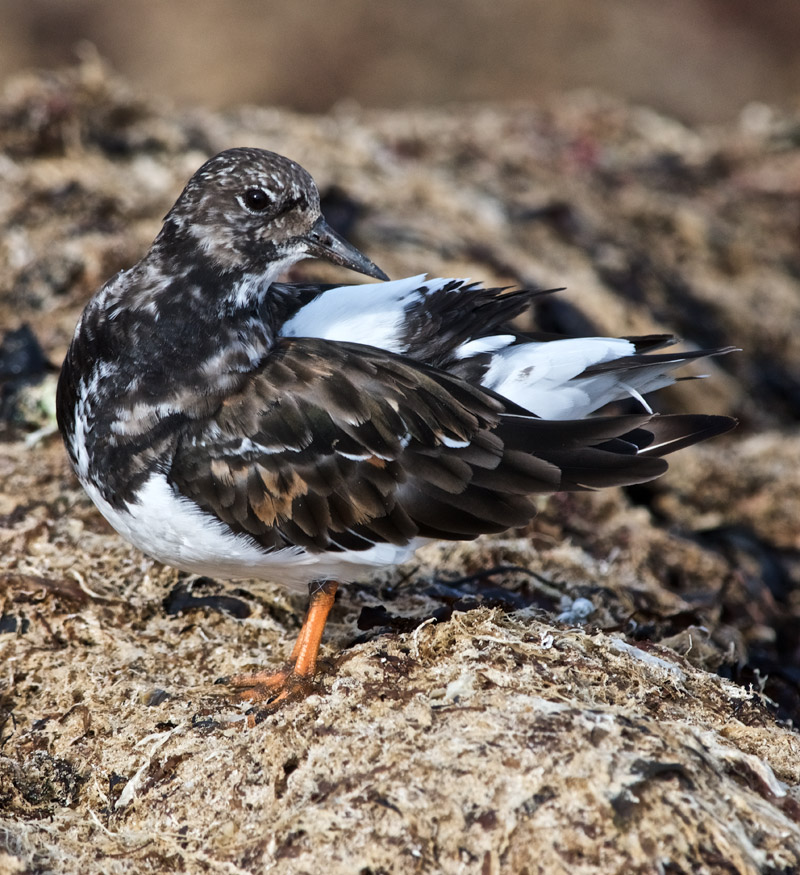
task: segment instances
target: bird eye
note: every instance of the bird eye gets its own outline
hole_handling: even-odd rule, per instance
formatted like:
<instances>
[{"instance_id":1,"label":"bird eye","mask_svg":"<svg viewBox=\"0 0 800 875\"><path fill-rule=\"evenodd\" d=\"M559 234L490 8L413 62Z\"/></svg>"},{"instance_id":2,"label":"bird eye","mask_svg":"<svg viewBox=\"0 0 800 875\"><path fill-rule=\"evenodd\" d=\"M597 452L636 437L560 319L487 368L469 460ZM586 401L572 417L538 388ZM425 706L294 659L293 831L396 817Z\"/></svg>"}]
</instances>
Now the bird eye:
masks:
<instances>
[{"instance_id":1,"label":"bird eye","mask_svg":"<svg viewBox=\"0 0 800 875\"><path fill-rule=\"evenodd\" d=\"M251 188L244 192L243 202L246 208L255 211L263 211L272 203L271 199L263 189L257 188Z\"/></svg>"}]
</instances>

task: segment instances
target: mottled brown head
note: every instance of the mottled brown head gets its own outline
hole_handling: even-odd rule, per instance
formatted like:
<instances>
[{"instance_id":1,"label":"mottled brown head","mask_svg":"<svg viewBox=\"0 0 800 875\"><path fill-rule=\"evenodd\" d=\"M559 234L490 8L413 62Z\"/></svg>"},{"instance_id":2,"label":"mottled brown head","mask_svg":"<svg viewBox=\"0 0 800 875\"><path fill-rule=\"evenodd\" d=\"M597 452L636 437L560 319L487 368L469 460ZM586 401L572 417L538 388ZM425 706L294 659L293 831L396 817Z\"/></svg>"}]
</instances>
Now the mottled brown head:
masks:
<instances>
[{"instance_id":1,"label":"mottled brown head","mask_svg":"<svg viewBox=\"0 0 800 875\"><path fill-rule=\"evenodd\" d=\"M320 213L319 193L311 176L296 162L271 152L254 148L237 148L224 151L209 160L195 173L166 217L164 227L157 241L169 245L175 242L196 247L223 269L276 274L298 260L307 256L321 257L372 277L387 279L386 275L368 259L329 227Z\"/></svg>"}]
</instances>

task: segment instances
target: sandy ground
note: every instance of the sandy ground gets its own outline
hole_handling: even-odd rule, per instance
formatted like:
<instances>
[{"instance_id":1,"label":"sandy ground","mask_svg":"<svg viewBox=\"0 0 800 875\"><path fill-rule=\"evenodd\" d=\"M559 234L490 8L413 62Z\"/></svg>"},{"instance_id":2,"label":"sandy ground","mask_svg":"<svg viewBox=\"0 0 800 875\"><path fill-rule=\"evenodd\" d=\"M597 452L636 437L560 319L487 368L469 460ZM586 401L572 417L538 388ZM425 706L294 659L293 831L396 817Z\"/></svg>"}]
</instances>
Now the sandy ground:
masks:
<instances>
[{"instance_id":1,"label":"sandy ground","mask_svg":"<svg viewBox=\"0 0 800 875\"><path fill-rule=\"evenodd\" d=\"M215 679L256 665L279 664L299 626L304 602L276 585L194 580L148 560L112 533L79 489L52 428L53 374L24 342L24 364L1 347L0 544L0 872L419 873L788 873L800 871L800 665L796 632L800 606L799 284L800 119L765 110L734 128L691 130L649 111L584 93L547 105L382 113L343 108L329 116L301 116L255 107L214 115L141 98L92 61L79 68L12 81L0 102L0 323L6 332L28 323L47 360L59 363L82 305L102 280L139 258L186 178L207 155L231 145L257 145L290 154L316 175L330 219L393 277L426 271L508 285L569 286L530 316L547 330L626 334L670 329L693 345L737 344L745 352L703 365L711 379L680 384L656 399L659 410L729 412L742 420L734 435L682 452L662 481L636 489L553 497L528 528L462 545L431 545L412 563L343 590L329 625L318 691L250 728ZM327 266L305 262L293 277L346 278Z\"/></svg>"}]
</instances>

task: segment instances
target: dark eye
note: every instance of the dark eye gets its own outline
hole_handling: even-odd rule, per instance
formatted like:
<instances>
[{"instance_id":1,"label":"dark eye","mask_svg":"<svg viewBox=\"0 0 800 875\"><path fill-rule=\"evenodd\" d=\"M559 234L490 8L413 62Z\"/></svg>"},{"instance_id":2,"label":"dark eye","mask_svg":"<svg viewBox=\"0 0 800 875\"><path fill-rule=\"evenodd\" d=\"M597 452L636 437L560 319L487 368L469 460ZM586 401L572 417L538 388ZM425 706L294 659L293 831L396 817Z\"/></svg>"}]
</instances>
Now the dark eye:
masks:
<instances>
[{"instance_id":1,"label":"dark eye","mask_svg":"<svg viewBox=\"0 0 800 875\"><path fill-rule=\"evenodd\" d=\"M255 211L263 211L272 203L271 199L263 189L257 188L250 188L244 193L243 202L248 209Z\"/></svg>"}]
</instances>

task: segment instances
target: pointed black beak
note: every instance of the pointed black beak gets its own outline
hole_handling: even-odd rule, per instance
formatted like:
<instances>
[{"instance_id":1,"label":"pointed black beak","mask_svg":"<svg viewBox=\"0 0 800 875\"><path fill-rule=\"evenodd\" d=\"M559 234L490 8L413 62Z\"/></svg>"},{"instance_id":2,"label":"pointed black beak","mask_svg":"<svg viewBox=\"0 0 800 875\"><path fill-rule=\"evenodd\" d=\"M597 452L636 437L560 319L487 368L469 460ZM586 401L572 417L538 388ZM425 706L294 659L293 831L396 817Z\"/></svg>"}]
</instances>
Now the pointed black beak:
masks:
<instances>
[{"instance_id":1,"label":"pointed black beak","mask_svg":"<svg viewBox=\"0 0 800 875\"><path fill-rule=\"evenodd\" d=\"M389 277L368 258L331 228L321 216L308 233L302 237L307 245L307 251L309 255L323 258L335 264L343 266L368 276L388 282Z\"/></svg>"}]
</instances>

